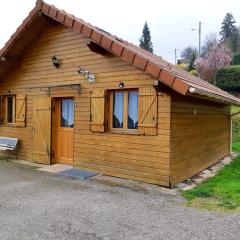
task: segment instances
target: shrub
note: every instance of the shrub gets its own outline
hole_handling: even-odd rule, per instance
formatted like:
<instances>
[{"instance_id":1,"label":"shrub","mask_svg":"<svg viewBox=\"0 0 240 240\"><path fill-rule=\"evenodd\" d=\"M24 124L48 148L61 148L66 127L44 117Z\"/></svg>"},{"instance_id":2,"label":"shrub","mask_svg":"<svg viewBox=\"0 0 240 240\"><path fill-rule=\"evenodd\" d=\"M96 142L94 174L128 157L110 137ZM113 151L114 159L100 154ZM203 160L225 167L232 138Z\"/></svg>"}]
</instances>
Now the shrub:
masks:
<instances>
[{"instance_id":1,"label":"shrub","mask_svg":"<svg viewBox=\"0 0 240 240\"><path fill-rule=\"evenodd\" d=\"M236 91L240 89L240 65L235 65L237 66L228 67L219 69L216 73L215 76L215 84L220 88L227 91Z\"/></svg>"},{"instance_id":2,"label":"shrub","mask_svg":"<svg viewBox=\"0 0 240 240\"><path fill-rule=\"evenodd\" d=\"M198 76L197 71L194 69L190 71L190 75L191 74L195 76Z\"/></svg>"},{"instance_id":3,"label":"shrub","mask_svg":"<svg viewBox=\"0 0 240 240\"><path fill-rule=\"evenodd\" d=\"M176 66L187 71L188 67L189 64L183 63L179 64Z\"/></svg>"},{"instance_id":4,"label":"shrub","mask_svg":"<svg viewBox=\"0 0 240 240\"><path fill-rule=\"evenodd\" d=\"M215 80L214 79L214 77L218 69L220 69L226 66L229 66L232 60L232 51L228 48L222 44L218 44L214 46L213 46L211 50L207 55L208 56L198 58L194 63L199 76L203 79L209 81Z\"/></svg>"},{"instance_id":5,"label":"shrub","mask_svg":"<svg viewBox=\"0 0 240 240\"><path fill-rule=\"evenodd\" d=\"M233 53L232 65L239 65L240 63L240 53L235 53L234 55Z\"/></svg>"}]
</instances>

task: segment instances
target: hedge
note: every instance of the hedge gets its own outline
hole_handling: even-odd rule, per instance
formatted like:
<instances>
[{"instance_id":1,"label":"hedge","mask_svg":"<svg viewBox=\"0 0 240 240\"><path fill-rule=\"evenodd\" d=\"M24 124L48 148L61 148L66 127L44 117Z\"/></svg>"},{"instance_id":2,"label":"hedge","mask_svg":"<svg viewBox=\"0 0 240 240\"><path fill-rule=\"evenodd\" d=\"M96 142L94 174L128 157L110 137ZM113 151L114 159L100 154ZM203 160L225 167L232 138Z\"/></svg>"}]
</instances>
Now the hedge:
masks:
<instances>
[{"instance_id":1,"label":"hedge","mask_svg":"<svg viewBox=\"0 0 240 240\"><path fill-rule=\"evenodd\" d=\"M232 124L233 136L233 142L239 143L240 141L240 117L238 116L234 117L233 118Z\"/></svg>"},{"instance_id":2,"label":"hedge","mask_svg":"<svg viewBox=\"0 0 240 240\"><path fill-rule=\"evenodd\" d=\"M215 80L216 86L224 90L229 91L240 91L240 65L235 65L233 66L232 66L220 69L216 72L215 76Z\"/></svg>"},{"instance_id":3,"label":"hedge","mask_svg":"<svg viewBox=\"0 0 240 240\"><path fill-rule=\"evenodd\" d=\"M240 53L235 53L234 55L233 53L232 64L233 65L239 65L240 63Z\"/></svg>"},{"instance_id":4,"label":"hedge","mask_svg":"<svg viewBox=\"0 0 240 240\"><path fill-rule=\"evenodd\" d=\"M233 133L232 131L233 136L232 134L233 139L233 143L240 143L240 115L237 115L232 118L232 127ZM232 114L236 113L240 111L240 107L232 106L231 111Z\"/></svg>"}]
</instances>

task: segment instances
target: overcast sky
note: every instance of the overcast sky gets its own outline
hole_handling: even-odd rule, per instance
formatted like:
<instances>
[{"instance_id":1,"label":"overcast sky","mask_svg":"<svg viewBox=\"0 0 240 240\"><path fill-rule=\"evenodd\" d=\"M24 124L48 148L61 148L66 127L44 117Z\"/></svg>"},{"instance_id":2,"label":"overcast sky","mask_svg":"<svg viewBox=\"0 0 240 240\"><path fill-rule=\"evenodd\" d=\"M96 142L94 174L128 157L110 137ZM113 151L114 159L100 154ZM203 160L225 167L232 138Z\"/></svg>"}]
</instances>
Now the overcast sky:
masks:
<instances>
[{"instance_id":1,"label":"overcast sky","mask_svg":"<svg viewBox=\"0 0 240 240\"><path fill-rule=\"evenodd\" d=\"M154 52L169 61L174 62L174 49L176 48L179 57L182 49L190 45L198 47L198 31L191 31L198 28L198 22L202 21L202 28L203 42L206 35L213 32L218 33L224 16L228 12L232 12L238 25L240 25L240 0L234 0L223 1L207 0L196 1L188 0L183 1L175 0L121 0L117 1L111 0L47 0L46 2L53 4L57 7L66 11L111 33L138 45L144 22L147 21L151 30L152 40L154 47ZM0 46L1 48L35 5L36 0L2 0L0 11Z\"/></svg>"}]
</instances>

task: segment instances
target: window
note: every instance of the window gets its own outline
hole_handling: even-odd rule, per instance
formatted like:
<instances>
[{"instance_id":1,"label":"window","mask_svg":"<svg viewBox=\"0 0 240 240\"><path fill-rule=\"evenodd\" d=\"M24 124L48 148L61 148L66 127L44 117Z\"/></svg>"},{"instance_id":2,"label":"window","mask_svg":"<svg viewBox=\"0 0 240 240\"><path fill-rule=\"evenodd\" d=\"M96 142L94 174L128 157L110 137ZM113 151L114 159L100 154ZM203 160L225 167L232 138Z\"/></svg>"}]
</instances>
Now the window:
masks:
<instances>
[{"instance_id":1,"label":"window","mask_svg":"<svg viewBox=\"0 0 240 240\"><path fill-rule=\"evenodd\" d=\"M72 99L62 99L61 102L61 127L66 128L73 128L74 126L74 100Z\"/></svg>"},{"instance_id":2,"label":"window","mask_svg":"<svg viewBox=\"0 0 240 240\"><path fill-rule=\"evenodd\" d=\"M111 98L110 103L110 120L111 124L110 125L112 129L127 130L137 130L138 128L138 91L134 90L136 91L115 91L111 92L110 97Z\"/></svg>"},{"instance_id":3,"label":"window","mask_svg":"<svg viewBox=\"0 0 240 240\"><path fill-rule=\"evenodd\" d=\"M10 95L12 96L7 96L6 99L6 111L7 109L6 115L7 113L6 118L6 122L9 123L15 123L15 113L16 109L15 107L16 99L14 95Z\"/></svg>"},{"instance_id":4,"label":"window","mask_svg":"<svg viewBox=\"0 0 240 240\"><path fill-rule=\"evenodd\" d=\"M141 87L137 89L127 90L123 89L113 90L106 90L101 88L93 89L90 93L90 103L89 130L92 132L102 133L109 131L113 133L134 134L149 136L157 136L158 116L158 111L157 107L158 99L158 93L153 86L148 87Z\"/></svg>"},{"instance_id":5,"label":"window","mask_svg":"<svg viewBox=\"0 0 240 240\"><path fill-rule=\"evenodd\" d=\"M18 93L20 94L12 95L1 95L0 98L0 125L12 127L25 127L26 125L26 94L24 93Z\"/></svg>"}]
</instances>

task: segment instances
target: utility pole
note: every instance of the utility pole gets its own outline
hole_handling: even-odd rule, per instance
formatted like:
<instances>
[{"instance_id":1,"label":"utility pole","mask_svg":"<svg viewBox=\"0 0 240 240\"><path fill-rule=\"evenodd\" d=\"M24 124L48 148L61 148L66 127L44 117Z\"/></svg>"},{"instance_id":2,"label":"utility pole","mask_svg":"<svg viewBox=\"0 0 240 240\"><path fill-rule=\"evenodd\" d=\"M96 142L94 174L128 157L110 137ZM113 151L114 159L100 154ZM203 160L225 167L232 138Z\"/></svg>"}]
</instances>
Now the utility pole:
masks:
<instances>
[{"instance_id":1,"label":"utility pole","mask_svg":"<svg viewBox=\"0 0 240 240\"><path fill-rule=\"evenodd\" d=\"M202 23L203 22L199 21L198 32L199 37L198 48L198 54L200 58L201 52L201 41L202 27ZM194 29L190 29L193 31L198 30L196 28L192 28Z\"/></svg>"},{"instance_id":2,"label":"utility pole","mask_svg":"<svg viewBox=\"0 0 240 240\"><path fill-rule=\"evenodd\" d=\"M202 28L202 24L200 20L199 25L199 58L201 55L201 36Z\"/></svg>"},{"instance_id":3,"label":"utility pole","mask_svg":"<svg viewBox=\"0 0 240 240\"><path fill-rule=\"evenodd\" d=\"M177 49L174 50L175 58L175 66L177 63Z\"/></svg>"}]
</instances>

